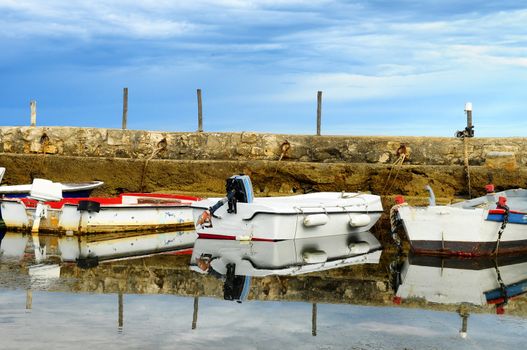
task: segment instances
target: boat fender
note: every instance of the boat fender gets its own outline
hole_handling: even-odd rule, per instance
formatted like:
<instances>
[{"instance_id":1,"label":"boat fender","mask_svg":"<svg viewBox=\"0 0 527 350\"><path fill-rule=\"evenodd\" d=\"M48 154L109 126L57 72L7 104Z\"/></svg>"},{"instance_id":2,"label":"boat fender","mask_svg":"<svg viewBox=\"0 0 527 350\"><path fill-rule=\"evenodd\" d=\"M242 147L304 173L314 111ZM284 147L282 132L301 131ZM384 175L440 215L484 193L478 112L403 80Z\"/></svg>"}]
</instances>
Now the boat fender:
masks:
<instances>
[{"instance_id":1,"label":"boat fender","mask_svg":"<svg viewBox=\"0 0 527 350\"><path fill-rule=\"evenodd\" d=\"M99 212L100 210L100 203L98 202L87 200L81 200L78 202L77 211Z\"/></svg>"},{"instance_id":2,"label":"boat fender","mask_svg":"<svg viewBox=\"0 0 527 350\"><path fill-rule=\"evenodd\" d=\"M323 251L311 251L307 252L304 252L302 256L303 257L303 261L308 264L323 263L327 261L327 254Z\"/></svg>"},{"instance_id":3,"label":"boat fender","mask_svg":"<svg viewBox=\"0 0 527 350\"><path fill-rule=\"evenodd\" d=\"M306 227L310 227L324 225L329 221L329 219L328 215L324 214L312 214L314 215L309 215L304 218L303 222Z\"/></svg>"},{"instance_id":4,"label":"boat fender","mask_svg":"<svg viewBox=\"0 0 527 350\"><path fill-rule=\"evenodd\" d=\"M350 254L353 255L357 255L369 253L370 247L369 243L365 242L354 242L349 244Z\"/></svg>"},{"instance_id":5,"label":"boat fender","mask_svg":"<svg viewBox=\"0 0 527 350\"><path fill-rule=\"evenodd\" d=\"M370 216L366 214L358 214L360 215L353 216L351 217L349 222L350 226L355 227L357 227L366 226L370 224L371 220Z\"/></svg>"}]
</instances>

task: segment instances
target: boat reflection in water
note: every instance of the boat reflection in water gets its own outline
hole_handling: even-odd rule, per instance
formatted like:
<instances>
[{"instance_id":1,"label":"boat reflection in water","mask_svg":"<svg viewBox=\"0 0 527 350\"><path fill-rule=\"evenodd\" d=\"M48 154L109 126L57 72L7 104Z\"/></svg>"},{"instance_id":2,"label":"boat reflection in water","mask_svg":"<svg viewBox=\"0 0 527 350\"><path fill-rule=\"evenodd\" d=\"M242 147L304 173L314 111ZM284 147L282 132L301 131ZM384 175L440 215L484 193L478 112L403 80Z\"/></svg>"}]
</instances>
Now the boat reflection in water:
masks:
<instances>
[{"instance_id":1,"label":"boat reflection in water","mask_svg":"<svg viewBox=\"0 0 527 350\"><path fill-rule=\"evenodd\" d=\"M469 306L488 307L496 307L496 313L503 314L509 301L527 291L527 255L503 256L493 259L488 257L484 258L445 258L434 256L410 255L395 272L395 279L396 302L400 303L406 299L419 299L438 304L452 304L459 305L458 312L462 319L461 336L465 337L467 330L467 321L469 314Z\"/></svg>"},{"instance_id":2,"label":"boat reflection in water","mask_svg":"<svg viewBox=\"0 0 527 350\"><path fill-rule=\"evenodd\" d=\"M29 259L38 264L56 262L77 263L79 267L88 268L97 266L99 262L141 257L167 252L180 253L189 253L196 238L195 230L157 233L147 232L139 232L128 234L124 237L114 234L100 234L76 236L34 235L18 233L6 233L1 242L0 250L4 259L17 260Z\"/></svg>"},{"instance_id":3,"label":"boat reflection in water","mask_svg":"<svg viewBox=\"0 0 527 350\"><path fill-rule=\"evenodd\" d=\"M377 239L369 232L337 235L325 237L306 238L273 242L265 241L246 241L198 238L195 244L190 265L191 270L204 274L208 274L224 280L224 299L240 301L246 298L249 291L251 277L263 277L273 275L296 275L367 263L378 264L381 254L381 246Z\"/></svg>"}]
</instances>

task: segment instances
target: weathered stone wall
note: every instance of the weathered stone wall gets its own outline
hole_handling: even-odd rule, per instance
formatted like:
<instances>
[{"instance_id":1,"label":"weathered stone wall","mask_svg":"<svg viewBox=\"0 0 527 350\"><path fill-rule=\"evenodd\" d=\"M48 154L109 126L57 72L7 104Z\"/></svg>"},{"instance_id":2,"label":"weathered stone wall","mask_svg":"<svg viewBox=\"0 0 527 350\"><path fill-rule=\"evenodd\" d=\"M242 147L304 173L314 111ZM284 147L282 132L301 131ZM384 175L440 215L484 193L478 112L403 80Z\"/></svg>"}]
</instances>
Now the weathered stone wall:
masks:
<instances>
[{"instance_id":1,"label":"weathered stone wall","mask_svg":"<svg viewBox=\"0 0 527 350\"><path fill-rule=\"evenodd\" d=\"M236 133L194 133L154 132L131 130L60 127L0 127L0 152L24 154L48 154L69 156L147 159L147 158L185 160L266 160L275 161L279 159L290 161L311 162L335 162L391 164L398 158L397 152L403 144L406 150L405 164L420 165L462 165L464 160L464 150L463 141L453 138L423 137L375 137L260 134L250 132ZM527 164L527 143L525 138L474 138L467 141L467 148L471 165L485 165L486 162L495 163L497 159L506 159L507 166L513 169Z\"/></svg>"},{"instance_id":2,"label":"weathered stone wall","mask_svg":"<svg viewBox=\"0 0 527 350\"><path fill-rule=\"evenodd\" d=\"M246 133L172 133L109 129L54 127L0 127L0 165L8 168L2 184L30 183L33 178L40 177L65 182L100 180L106 183L94 195L114 195L124 192L181 192L205 196L224 194L224 179L238 172L251 175L256 196L287 195L320 191L369 191L383 196L384 206L388 211L393 203L393 195L404 194L410 204L425 204L427 194L423 187L429 183L434 190L439 203L448 203L456 197L464 198L468 196L468 183L464 165L464 141L453 138L403 137L364 137L285 135ZM509 188L527 187L527 144L525 138L475 138L466 140L472 195L482 195L485 184L492 180L498 190ZM375 228L383 235L388 223L386 215ZM404 151L406 155L403 164L393 165Z\"/></svg>"}]
</instances>

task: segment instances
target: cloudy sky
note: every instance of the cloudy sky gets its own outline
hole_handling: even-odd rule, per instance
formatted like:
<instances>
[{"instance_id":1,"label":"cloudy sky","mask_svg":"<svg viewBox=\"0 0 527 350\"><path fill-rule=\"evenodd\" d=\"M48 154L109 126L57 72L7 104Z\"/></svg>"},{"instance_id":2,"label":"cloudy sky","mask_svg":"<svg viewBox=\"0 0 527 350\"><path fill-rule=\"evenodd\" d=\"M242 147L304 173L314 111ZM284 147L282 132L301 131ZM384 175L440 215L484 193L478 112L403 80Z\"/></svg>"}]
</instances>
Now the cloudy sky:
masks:
<instances>
[{"instance_id":1,"label":"cloudy sky","mask_svg":"<svg viewBox=\"0 0 527 350\"><path fill-rule=\"evenodd\" d=\"M197 329L191 330L193 298L167 295L124 295L122 331L118 329L118 299L116 294L79 294L40 292L33 291L32 308L30 312L25 310L26 294L25 290L10 290L0 289L0 335L2 339L1 349L83 349L87 348L110 349L194 349L279 349L301 348L306 349L505 349L523 348L526 319L507 316L472 314L468 319L468 338L462 340L458 333L462 322L457 313L398 308L318 304L317 325L317 337L311 336L311 304L299 302L247 302L240 304L217 299L200 298Z\"/></svg>"},{"instance_id":2,"label":"cloudy sky","mask_svg":"<svg viewBox=\"0 0 527 350\"><path fill-rule=\"evenodd\" d=\"M341 1L337 0L205 0L183 1L154 0L122 1L0 0L0 125L27 125L29 120L29 100L36 99L38 108L38 124L118 128L121 124L123 87L129 87L129 128L174 131L196 131L196 88L203 89L204 126L206 131L253 131L287 133L314 133L316 129L316 93L323 90L323 134L366 135L426 135L449 136L465 126L464 103L473 102L476 136L526 136L527 129L527 4L516 0L489 1L479 0L454 1L404 0Z\"/></svg>"}]
</instances>

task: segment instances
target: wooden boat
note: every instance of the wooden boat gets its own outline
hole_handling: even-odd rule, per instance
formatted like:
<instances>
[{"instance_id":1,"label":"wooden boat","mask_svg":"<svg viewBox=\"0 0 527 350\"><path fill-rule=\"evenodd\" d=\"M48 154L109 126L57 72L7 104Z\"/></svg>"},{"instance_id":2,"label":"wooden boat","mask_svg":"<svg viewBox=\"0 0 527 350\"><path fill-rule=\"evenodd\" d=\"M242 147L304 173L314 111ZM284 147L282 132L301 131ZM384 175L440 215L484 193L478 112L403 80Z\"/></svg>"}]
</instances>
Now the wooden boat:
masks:
<instances>
[{"instance_id":1,"label":"wooden boat","mask_svg":"<svg viewBox=\"0 0 527 350\"><path fill-rule=\"evenodd\" d=\"M61 183L61 189L64 197L66 198L89 197L92 191L97 188L103 185L105 183L101 181L88 181L90 182L68 183ZM14 198L20 198L27 197L31 190L32 184L23 184L21 185L4 185L0 186L0 196ZM0 183L2 179L5 172L5 168L0 167Z\"/></svg>"},{"instance_id":2,"label":"wooden boat","mask_svg":"<svg viewBox=\"0 0 527 350\"><path fill-rule=\"evenodd\" d=\"M190 230L194 229L191 204L200 198L188 196L165 194L126 193L114 198L60 198L60 186L47 180L35 179L31 193L31 198L0 199L0 213L6 227L10 231L24 231L75 234L156 230L175 231Z\"/></svg>"},{"instance_id":3,"label":"wooden boat","mask_svg":"<svg viewBox=\"0 0 527 350\"><path fill-rule=\"evenodd\" d=\"M10 260L20 261L26 257L30 257L38 262L49 261L75 262L82 267L95 267L101 262L143 257L161 253L182 254L191 254L192 248L197 235L193 229L188 231L164 232L157 233L153 232L139 232L129 233L124 237L115 233L90 234L81 236L51 235L43 234L33 235L17 232L7 232L0 242L0 256L3 261Z\"/></svg>"},{"instance_id":4,"label":"wooden boat","mask_svg":"<svg viewBox=\"0 0 527 350\"><path fill-rule=\"evenodd\" d=\"M383 211L379 196L369 194L355 193L324 192L282 197L254 198L250 178L246 175L227 178L227 196L222 199L207 199L193 203L194 213L194 219L198 236L208 238L258 241L274 241L312 237L324 237L344 233L354 233L368 231L380 217Z\"/></svg>"},{"instance_id":5,"label":"wooden boat","mask_svg":"<svg viewBox=\"0 0 527 350\"><path fill-rule=\"evenodd\" d=\"M400 271L400 285L395 286L397 297L402 299L415 298L423 299L429 302L445 304L458 304L467 303L480 306L487 305L497 305L506 304L508 300L527 291L527 255L510 255L500 258L499 262L488 257L471 258L453 257L445 258L421 255L410 255L408 259L404 262Z\"/></svg>"},{"instance_id":6,"label":"wooden boat","mask_svg":"<svg viewBox=\"0 0 527 350\"><path fill-rule=\"evenodd\" d=\"M493 188L489 186L489 193L485 196L446 206L437 206L433 204L427 207L416 207L398 203L393 211L401 221L413 251L418 253L444 255L454 255L477 256L495 254L513 253L527 251L527 191L523 189L513 189L494 193Z\"/></svg>"}]
</instances>

